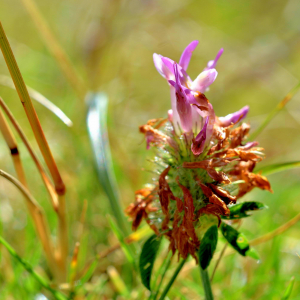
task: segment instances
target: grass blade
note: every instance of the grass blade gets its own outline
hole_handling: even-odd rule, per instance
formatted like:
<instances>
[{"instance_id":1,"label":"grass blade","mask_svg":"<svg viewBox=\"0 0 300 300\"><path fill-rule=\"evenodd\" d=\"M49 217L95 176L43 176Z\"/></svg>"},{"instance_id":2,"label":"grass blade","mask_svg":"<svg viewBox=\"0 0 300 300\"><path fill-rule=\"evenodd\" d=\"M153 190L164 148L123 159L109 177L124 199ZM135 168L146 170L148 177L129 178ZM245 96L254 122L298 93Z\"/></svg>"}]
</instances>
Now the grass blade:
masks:
<instances>
[{"instance_id":1,"label":"grass blade","mask_svg":"<svg viewBox=\"0 0 300 300\"><path fill-rule=\"evenodd\" d=\"M24 186L17 180L12 176L0 169L0 176L4 177L9 181L21 192L25 199L29 212L34 223L36 231L39 237L44 250L44 252L48 262L48 264L53 273L53 274L57 275L57 273L53 248L51 241L50 234L45 218L43 210L40 206Z\"/></svg>"},{"instance_id":2,"label":"grass blade","mask_svg":"<svg viewBox=\"0 0 300 300\"><path fill-rule=\"evenodd\" d=\"M67 300L67 297L55 290L48 284L46 280L36 273L28 263L20 257L12 247L0 236L0 243L7 249L11 256L15 258L29 273L33 278L35 278L38 283L43 287L52 293L56 300Z\"/></svg>"},{"instance_id":3,"label":"grass blade","mask_svg":"<svg viewBox=\"0 0 300 300\"><path fill-rule=\"evenodd\" d=\"M122 249L127 259L131 265L132 265L133 269L137 270L136 262L135 261L135 257L133 253L131 248L129 246L125 241L122 233L115 222L112 217L108 215L108 220L111 228L114 233L118 239L120 243Z\"/></svg>"},{"instance_id":4,"label":"grass blade","mask_svg":"<svg viewBox=\"0 0 300 300\"><path fill-rule=\"evenodd\" d=\"M271 121L285 106L298 91L300 88L300 81L284 98L269 114L263 123L249 136L248 140L254 140L265 128Z\"/></svg>"},{"instance_id":5,"label":"grass blade","mask_svg":"<svg viewBox=\"0 0 300 300\"><path fill-rule=\"evenodd\" d=\"M110 202L112 212L116 219L119 227L122 231L124 235L128 235L129 231L128 228L128 224L125 219L123 211L119 199L117 184L114 173L112 163L107 131L107 111L108 99L104 93L89 93L86 100L88 105L87 124L89 134L92 147L96 161L97 169L99 180Z\"/></svg>"},{"instance_id":6,"label":"grass blade","mask_svg":"<svg viewBox=\"0 0 300 300\"><path fill-rule=\"evenodd\" d=\"M40 93L26 85L29 95L32 99L38 102L49 110L65 123L67 126L71 127L73 124L71 120L66 116L64 112L49 100L44 96ZM7 87L14 89L15 89L14 83L13 82L10 77L4 75L0 75L0 84Z\"/></svg>"},{"instance_id":7,"label":"grass blade","mask_svg":"<svg viewBox=\"0 0 300 300\"><path fill-rule=\"evenodd\" d=\"M119 293L123 296L127 298L128 298L130 294L125 284L115 267L111 266L110 265L107 269L107 272L114 286L118 292Z\"/></svg>"},{"instance_id":8,"label":"grass blade","mask_svg":"<svg viewBox=\"0 0 300 300\"><path fill-rule=\"evenodd\" d=\"M293 161L295 162L290 162L274 164L260 168L260 169L255 170L255 173L261 173L264 175L268 175L279 172L295 168L300 167L300 161Z\"/></svg>"},{"instance_id":9,"label":"grass blade","mask_svg":"<svg viewBox=\"0 0 300 300\"><path fill-rule=\"evenodd\" d=\"M295 279L296 278L292 277L286 290L285 291L285 292L281 300L288 300L292 292L293 287Z\"/></svg>"},{"instance_id":10,"label":"grass blade","mask_svg":"<svg viewBox=\"0 0 300 300\"><path fill-rule=\"evenodd\" d=\"M52 154L45 136L33 105L22 76L13 53L3 28L0 21L0 45L3 55L12 78L20 99L23 105L34 134L43 156L55 183L56 190L59 195L63 195L65 192L65 187Z\"/></svg>"}]
</instances>

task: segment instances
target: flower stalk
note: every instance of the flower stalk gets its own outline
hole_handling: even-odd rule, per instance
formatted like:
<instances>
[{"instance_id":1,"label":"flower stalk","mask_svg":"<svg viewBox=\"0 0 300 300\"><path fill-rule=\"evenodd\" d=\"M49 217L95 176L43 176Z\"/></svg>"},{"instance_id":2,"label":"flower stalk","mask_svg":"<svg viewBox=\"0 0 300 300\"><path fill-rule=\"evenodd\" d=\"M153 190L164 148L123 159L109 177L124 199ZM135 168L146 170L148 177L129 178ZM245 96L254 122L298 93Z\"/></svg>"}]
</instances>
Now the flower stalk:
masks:
<instances>
[{"instance_id":1,"label":"flower stalk","mask_svg":"<svg viewBox=\"0 0 300 300\"><path fill-rule=\"evenodd\" d=\"M211 287L211 283L209 277L207 269L203 270L200 265L200 272L202 280L202 284L204 289L205 295L205 300L214 300Z\"/></svg>"}]
</instances>

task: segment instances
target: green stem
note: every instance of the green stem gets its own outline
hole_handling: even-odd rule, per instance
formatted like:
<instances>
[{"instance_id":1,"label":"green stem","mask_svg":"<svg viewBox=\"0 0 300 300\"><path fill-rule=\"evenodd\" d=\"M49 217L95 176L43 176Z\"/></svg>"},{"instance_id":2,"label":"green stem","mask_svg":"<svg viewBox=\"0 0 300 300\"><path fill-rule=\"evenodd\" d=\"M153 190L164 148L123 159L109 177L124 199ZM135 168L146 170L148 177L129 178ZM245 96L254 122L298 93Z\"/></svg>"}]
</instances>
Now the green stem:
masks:
<instances>
[{"instance_id":1,"label":"green stem","mask_svg":"<svg viewBox=\"0 0 300 300\"><path fill-rule=\"evenodd\" d=\"M173 258L172 253L168 253L168 257L169 256L164 262L160 268L157 273L160 274L162 273L161 277L156 289L156 292L153 297L153 300L156 300L158 296L159 292L161 286L166 273L169 268L170 264L171 266L172 256ZM155 281L154 280L155 284L157 281L157 277ZM150 299L152 299L152 294L151 297ZM163 269L163 273L162 271Z\"/></svg>"},{"instance_id":2,"label":"green stem","mask_svg":"<svg viewBox=\"0 0 300 300\"><path fill-rule=\"evenodd\" d=\"M208 300L213 300L213 296L212 292L211 285L209 277L207 270L208 269L204 270L200 267L202 266L199 266L200 270L201 277L202 279L202 283L205 293L205 299Z\"/></svg>"},{"instance_id":3,"label":"green stem","mask_svg":"<svg viewBox=\"0 0 300 300\"><path fill-rule=\"evenodd\" d=\"M159 300L163 300L169 291L174 282L177 277L177 276L181 270L187 260L188 259L183 259L185 260L182 260L178 266L169 282L163 291L161 296L160 296Z\"/></svg>"}]
</instances>

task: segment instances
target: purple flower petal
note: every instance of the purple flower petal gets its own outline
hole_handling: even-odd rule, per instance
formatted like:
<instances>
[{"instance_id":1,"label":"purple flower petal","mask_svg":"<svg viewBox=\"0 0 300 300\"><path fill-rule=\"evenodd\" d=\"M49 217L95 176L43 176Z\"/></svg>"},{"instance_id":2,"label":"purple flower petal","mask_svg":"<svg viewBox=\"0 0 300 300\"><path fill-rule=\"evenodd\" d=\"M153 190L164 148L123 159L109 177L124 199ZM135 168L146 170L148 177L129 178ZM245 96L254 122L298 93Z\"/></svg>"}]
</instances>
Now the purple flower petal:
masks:
<instances>
[{"instance_id":1,"label":"purple flower petal","mask_svg":"<svg viewBox=\"0 0 300 300\"><path fill-rule=\"evenodd\" d=\"M153 57L154 64L157 70L161 75L162 76L168 80L170 79L174 79L173 66L172 67L173 61L169 59L155 53L154 52ZM171 61L171 69L168 67L170 66L165 64L166 60L169 64L169 61Z\"/></svg>"},{"instance_id":2,"label":"purple flower petal","mask_svg":"<svg viewBox=\"0 0 300 300\"><path fill-rule=\"evenodd\" d=\"M218 72L214 69L210 69L200 73L196 79L193 82L191 86L191 89L196 92L197 91L203 93L215 80L217 76Z\"/></svg>"},{"instance_id":3,"label":"purple flower petal","mask_svg":"<svg viewBox=\"0 0 300 300\"><path fill-rule=\"evenodd\" d=\"M249 142L245 144L245 145L238 148L238 149L247 150L248 150L254 147L258 146L259 143L256 141L252 141L254 142Z\"/></svg>"},{"instance_id":4,"label":"purple flower petal","mask_svg":"<svg viewBox=\"0 0 300 300\"><path fill-rule=\"evenodd\" d=\"M196 41L191 42L185 49L182 54L179 63L179 65L186 71L188 67L192 54L192 53L198 45L199 41L195 40Z\"/></svg>"},{"instance_id":5,"label":"purple flower petal","mask_svg":"<svg viewBox=\"0 0 300 300\"><path fill-rule=\"evenodd\" d=\"M171 85L175 88L176 100L176 109L179 115L180 120L182 129L186 132L188 132L192 131L192 114L191 107L187 100L187 98L180 81L178 70L178 66L175 62L174 65L175 83L173 80L169 80L170 85Z\"/></svg>"},{"instance_id":6,"label":"purple flower petal","mask_svg":"<svg viewBox=\"0 0 300 300\"><path fill-rule=\"evenodd\" d=\"M244 107L238 111L234 113L228 115L224 117L219 117L219 120L221 124L221 126L226 127L232 124L235 124L245 118L249 110L249 106L246 106Z\"/></svg>"},{"instance_id":7,"label":"purple flower petal","mask_svg":"<svg viewBox=\"0 0 300 300\"><path fill-rule=\"evenodd\" d=\"M204 69L207 70L212 69L216 67L217 62L221 56L224 50L222 47L217 54L217 55L214 60L209 61L206 68Z\"/></svg>"},{"instance_id":8,"label":"purple flower petal","mask_svg":"<svg viewBox=\"0 0 300 300\"><path fill-rule=\"evenodd\" d=\"M209 118L210 117L207 117L204 125L202 129L199 133L194 140L192 144L191 149L194 155L199 155L203 152L206 140L206 134Z\"/></svg>"}]
</instances>

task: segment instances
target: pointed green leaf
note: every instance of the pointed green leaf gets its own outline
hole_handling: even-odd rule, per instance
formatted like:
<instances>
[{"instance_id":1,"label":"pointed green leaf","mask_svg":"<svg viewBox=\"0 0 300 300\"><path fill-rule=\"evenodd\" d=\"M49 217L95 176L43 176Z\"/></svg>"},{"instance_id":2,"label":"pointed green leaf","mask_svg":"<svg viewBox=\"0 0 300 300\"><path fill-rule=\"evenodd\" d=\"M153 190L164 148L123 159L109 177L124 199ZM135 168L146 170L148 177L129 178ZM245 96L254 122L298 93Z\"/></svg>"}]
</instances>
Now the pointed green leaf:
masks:
<instances>
[{"instance_id":1,"label":"pointed green leaf","mask_svg":"<svg viewBox=\"0 0 300 300\"><path fill-rule=\"evenodd\" d=\"M119 227L125 236L129 234L128 225L125 219L123 211L120 202L117 184L113 168L109 143L107 129L107 112L108 100L106 94L102 93L88 93L86 101L88 106L87 123L88 130L90 139L96 162L99 180L109 200L112 211L117 221Z\"/></svg>"},{"instance_id":2,"label":"pointed green leaf","mask_svg":"<svg viewBox=\"0 0 300 300\"><path fill-rule=\"evenodd\" d=\"M141 277L142 282L147 289L151 290L150 284L153 267L158 250L161 242L161 238L158 237L154 234L144 243L140 257L139 261L139 265Z\"/></svg>"},{"instance_id":3,"label":"pointed green leaf","mask_svg":"<svg viewBox=\"0 0 300 300\"><path fill-rule=\"evenodd\" d=\"M221 226L221 231L223 235L225 238L237 252L243 256L249 256L253 258L257 259L259 258L256 252L251 248L247 239L244 234L239 232L235 229L229 225L222 223Z\"/></svg>"},{"instance_id":4,"label":"pointed green leaf","mask_svg":"<svg viewBox=\"0 0 300 300\"><path fill-rule=\"evenodd\" d=\"M293 287L295 278L293 277L292 277L286 290L282 298L282 300L288 300L291 294Z\"/></svg>"},{"instance_id":5,"label":"pointed green leaf","mask_svg":"<svg viewBox=\"0 0 300 300\"><path fill-rule=\"evenodd\" d=\"M228 216L222 216L223 219L238 219L250 216L252 215L247 213L249 211L261 210L267 208L267 206L262 203L258 202L254 202L252 201L250 202L246 202L235 205L230 207L230 215Z\"/></svg>"},{"instance_id":6,"label":"pointed green leaf","mask_svg":"<svg viewBox=\"0 0 300 300\"><path fill-rule=\"evenodd\" d=\"M293 162L289 162L274 164L267 166L265 166L259 169L255 170L255 173L261 173L264 175L268 175L295 168L300 167L300 161L295 161Z\"/></svg>"},{"instance_id":7,"label":"pointed green leaf","mask_svg":"<svg viewBox=\"0 0 300 300\"><path fill-rule=\"evenodd\" d=\"M204 271L207 267L208 267L212 258L217 245L218 237L218 229L216 225L214 225L209 228L206 232L202 240L201 241L200 247L198 255L199 255L199 261L200 265Z\"/></svg>"}]
</instances>

